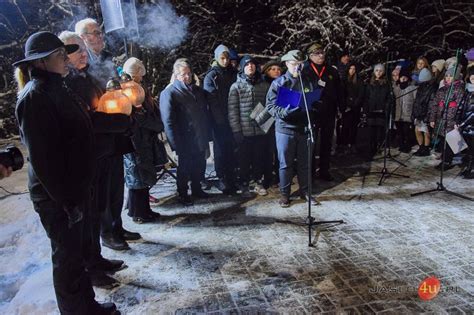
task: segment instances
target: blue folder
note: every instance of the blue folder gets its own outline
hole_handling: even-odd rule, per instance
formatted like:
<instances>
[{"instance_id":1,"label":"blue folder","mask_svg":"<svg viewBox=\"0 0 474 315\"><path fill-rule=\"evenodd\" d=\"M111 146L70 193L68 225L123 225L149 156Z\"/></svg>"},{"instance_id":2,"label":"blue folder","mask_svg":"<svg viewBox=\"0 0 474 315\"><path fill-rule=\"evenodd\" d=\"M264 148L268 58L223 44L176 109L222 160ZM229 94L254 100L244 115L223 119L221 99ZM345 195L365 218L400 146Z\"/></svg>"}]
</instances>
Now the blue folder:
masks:
<instances>
[{"instance_id":1,"label":"blue folder","mask_svg":"<svg viewBox=\"0 0 474 315\"><path fill-rule=\"evenodd\" d=\"M300 107L301 109L305 110L305 106L303 97L301 92L292 90L285 87L279 87L277 94L276 104L281 107L285 108L289 106L292 108ZM322 89L315 89L315 90L305 93L306 98L309 109L312 109L312 105L316 102L320 100L322 91Z\"/></svg>"}]
</instances>

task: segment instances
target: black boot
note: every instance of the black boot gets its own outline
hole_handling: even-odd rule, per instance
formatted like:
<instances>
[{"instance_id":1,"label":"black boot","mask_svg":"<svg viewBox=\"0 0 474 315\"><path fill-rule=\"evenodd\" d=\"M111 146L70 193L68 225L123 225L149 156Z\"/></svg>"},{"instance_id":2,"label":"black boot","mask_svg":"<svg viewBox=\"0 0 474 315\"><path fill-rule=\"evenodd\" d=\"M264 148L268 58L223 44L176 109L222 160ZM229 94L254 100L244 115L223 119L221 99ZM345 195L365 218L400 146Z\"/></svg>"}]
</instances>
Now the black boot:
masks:
<instances>
[{"instance_id":1,"label":"black boot","mask_svg":"<svg viewBox=\"0 0 474 315\"><path fill-rule=\"evenodd\" d=\"M99 303L95 301L94 302L89 309L89 314L94 315L121 315L120 311L118 311L115 304L110 302L106 303Z\"/></svg>"},{"instance_id":2,"label":"black boot","mask_svg":"<svg viewBox=\"0 0 474 315\"><path fill-rule=\"evenodd\" d=\"M130 249L129 245L128 244L121 236L114 234L108 234L102 236L102 245L111 249L116 250L123 251L121 250L126 250Z\"/></svg>"},{"instance_id":3,"label":"black boot","mask_svg":"<svg viewBox=\"0 0 474 315\"><path fill-rule=\"evenodd\" d=\"M424 145L420 145L418 150L412 155L417 156L424 156L422 155L425 151L425 147L426 148Z\"/></svg>"}]
</instances>

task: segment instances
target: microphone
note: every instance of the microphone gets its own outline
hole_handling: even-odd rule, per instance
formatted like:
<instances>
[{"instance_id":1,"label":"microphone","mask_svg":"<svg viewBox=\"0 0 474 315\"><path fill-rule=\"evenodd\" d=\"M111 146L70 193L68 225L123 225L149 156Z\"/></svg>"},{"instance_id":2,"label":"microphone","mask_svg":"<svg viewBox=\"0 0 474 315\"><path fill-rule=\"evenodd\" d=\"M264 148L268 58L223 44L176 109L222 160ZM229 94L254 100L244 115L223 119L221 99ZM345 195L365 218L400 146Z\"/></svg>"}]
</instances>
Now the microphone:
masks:
<instances>
[{"instance_id":1,"label":"microphone","mask_svg":"<svg viewBox=\"0 0 474 315\"><path fill-rule=\"evenodd\" d=\"M301 73L302 69L303 71L304 63L302 63L298 65L296 69L297 72L300 73Z\"/></svg>"}]
</instances>

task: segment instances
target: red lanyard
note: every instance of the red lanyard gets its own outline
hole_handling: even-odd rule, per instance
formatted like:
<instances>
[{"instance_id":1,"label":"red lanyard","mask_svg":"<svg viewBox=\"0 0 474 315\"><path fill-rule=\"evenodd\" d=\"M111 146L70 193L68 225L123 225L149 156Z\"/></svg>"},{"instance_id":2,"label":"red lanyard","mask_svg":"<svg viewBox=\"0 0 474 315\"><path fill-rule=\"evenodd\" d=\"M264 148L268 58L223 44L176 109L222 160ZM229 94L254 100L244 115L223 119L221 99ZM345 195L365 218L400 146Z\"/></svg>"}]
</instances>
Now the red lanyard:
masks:
<instances>
[{"instance_id":1,"label":"red lanyard","mask_svg":"<svg viewBox=\"0 0 474 315\"><path fill-rule=\"evenodd\" d=\"M321 73L319 73L319 72L313 63L311 63L311 65L313 69L317 76L321 79L323 75L326 68L326 66L323 67L321 71Z\"/></svg>"}]
</instances>

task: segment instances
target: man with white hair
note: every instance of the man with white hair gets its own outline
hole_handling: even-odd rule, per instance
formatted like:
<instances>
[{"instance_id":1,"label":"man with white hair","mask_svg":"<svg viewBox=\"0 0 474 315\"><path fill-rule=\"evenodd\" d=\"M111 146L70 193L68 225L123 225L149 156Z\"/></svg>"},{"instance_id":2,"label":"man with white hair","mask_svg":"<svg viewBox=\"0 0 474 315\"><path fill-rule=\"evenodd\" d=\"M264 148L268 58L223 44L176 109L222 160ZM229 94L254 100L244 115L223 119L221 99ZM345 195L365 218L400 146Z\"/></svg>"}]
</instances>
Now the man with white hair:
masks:
<instances>
[{"instance_id":1,"label":"man with white hair","mask_svg":"<svg viewBox=\"0 0 474 315\"><path fill-rule=\"evenodd\" d=\"M191 180L191 189L193 198L207 198L209 195L202 190L200 182L204 176L206 165L205 152L208 146L209 138L208 105L204 91L193 83L193 74L189 63L185 59L181 58L174 63L173 69L176 80L163 91L160 96L160 109L166 135L171 147L178 154L177 183L177 188L180 202L186 206L192 205L193 201L188 194L188 181Z\"/></svg>"},{"instance_id":2,"label":"man with white hair","mask_svg":"<svg viewBox=\"0 0 474 315\"><path fill-rule=\"evenodd\" d=\"M90 62L92 64L99 60L104 59L110 56L108 52L104 50L105 48L104 34L97 21L91 18L87 18L77 22L75 25L75 32L83 39L85 44L86 44Z\"/></svg>"}]
</instances>

